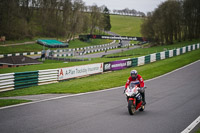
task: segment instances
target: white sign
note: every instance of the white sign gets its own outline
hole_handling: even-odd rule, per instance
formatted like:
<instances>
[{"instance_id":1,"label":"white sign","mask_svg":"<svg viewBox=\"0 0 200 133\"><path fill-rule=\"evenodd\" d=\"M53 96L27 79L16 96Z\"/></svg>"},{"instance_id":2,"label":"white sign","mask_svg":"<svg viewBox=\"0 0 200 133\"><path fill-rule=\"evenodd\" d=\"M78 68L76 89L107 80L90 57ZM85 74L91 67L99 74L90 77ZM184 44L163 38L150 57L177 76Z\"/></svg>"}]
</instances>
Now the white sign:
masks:
<instances>
[{"instance_id":1,"label":"white sign","mask_svg":"<svg viewBox=\"0 0 200 133\"><path fill-rule=\"evenodd\" d=\"M94 74L103 72L103 63L96 63L98 64L93 64L78 66L63 68L59 69L59 75L58 80L61 80L73 78L82 76Z\"/></svg>"}]
</instances>

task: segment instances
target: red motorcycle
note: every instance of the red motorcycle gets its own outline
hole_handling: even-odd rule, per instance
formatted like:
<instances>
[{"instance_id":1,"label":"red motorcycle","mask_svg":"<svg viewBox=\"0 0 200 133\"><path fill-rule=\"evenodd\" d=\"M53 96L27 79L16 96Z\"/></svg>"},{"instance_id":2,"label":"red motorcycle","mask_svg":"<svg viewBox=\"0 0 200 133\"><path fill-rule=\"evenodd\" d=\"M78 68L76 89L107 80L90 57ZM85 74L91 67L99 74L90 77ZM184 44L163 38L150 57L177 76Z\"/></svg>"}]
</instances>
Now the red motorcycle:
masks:
<instances>
[{"instance_id":1,"label":"red motorcycle","mask_svg":"<svg viewBox=\"0 0 200 133\"><path fill-rule=\"evenodd\" d=\"M134 83L130 83L130 84L125 91L126 97L127 95L128 106L128 110L130 115L134 115L137 110L139 109L139 111L144 111L145 108L145 104L144 106L143 103L142 96L140 92L144 92L144 89L146 89L146 87L142 88L140 88L136 85Z\"/></svg>"}]
</instances>

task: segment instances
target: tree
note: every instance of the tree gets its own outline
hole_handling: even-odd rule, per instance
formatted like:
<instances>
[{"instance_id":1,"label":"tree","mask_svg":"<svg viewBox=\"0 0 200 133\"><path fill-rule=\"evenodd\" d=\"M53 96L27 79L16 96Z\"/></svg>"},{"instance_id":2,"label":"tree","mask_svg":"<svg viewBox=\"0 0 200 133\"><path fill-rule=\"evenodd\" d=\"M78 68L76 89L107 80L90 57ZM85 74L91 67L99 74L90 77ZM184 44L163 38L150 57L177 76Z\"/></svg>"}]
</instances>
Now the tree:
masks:
<instances>
[{"instance_id":1,"label":"tree","mask_svg":"<svg viewBox=\"0 0 200 133\"><path fill-rule=\"evenodd\" d=\"M90 7L91 14L90 19L91 21L90 34L94 34L93 33L96 27L98 27L100 23L98 22L102 19L98 19L102 17L101 16L100 10L97 5L94 5Z\"/></svg>"},{"instance_id":2,"label":"tree","mask_svg":"<svg viewBox=\"0 0 200 133\"><path fill-rule=\"evenodd\" d=\"M103 11L103 16L104 28L103 26L104 30L109 31L110 31L111 28L110 17L109 11L107 7L105 7Z\"/></svg>"},{"instance_id":3,"label":"tree","mask_svg":"<svg viewBox=\"0 0 200 133\"><path fill-rule=\"evenodd\" d=\"M35 35L43 37L59 37L74 38L78 34L83 33L87 33L90 29L90 33L93 33L97 27L101 27L105 28L102 22L104 18L103 13L102 7L99 7L95 5L89 8L86 6L82 0L24 0L0 0L0 36L6 36L6 40L14 40L18 39L31 38L35 36Z\"/></svg>"},{"instance_id":4,"label":"tree","mask_svg":"<svg viewBox=\"0 0 200 133\"><path fill-rule=\"evenodd\" d=\"M26 35L27 34L26 29L27 25L24 19L22 13L21 15L19 4L19 0L1 0L0 3L0 35L6 36L7 40L14 39L23 39Z\"/></svg>"},{"instance_id":5,"label":"tree","mask_svg":"<svg viewBox=\"0 0 200 133\"><path fill-rule=\"evenodd\" d=\"M186 29L185 27L185 33L184 33L186 38L189 38L191 40L194 38L199 38L200 36L200 1L198 0L184 0L183 5L183 11L184 9L183 13L185 25Z\"/></svg>"},{"instance_id":6,"label":"tree","mask_svg":"<svg viewBox=\"0 0 200 133\"><path fill-rule=\"evenodd\" d=\"M158 6L158 7L155 11L147 14L147 18L142 25L141 30L143 36L148 38L152 38L154 43L161 44L173 44L174 39L175 40L179 41L183 40L188 39L192 40L194 38L198 38L200 34L200 19L196 16L200 16L199 9L200 2L196 0L182 0L184 1L176 0L169 0ZM153 28L148 28L151 27Z\"/></svg>"}]
</instances>

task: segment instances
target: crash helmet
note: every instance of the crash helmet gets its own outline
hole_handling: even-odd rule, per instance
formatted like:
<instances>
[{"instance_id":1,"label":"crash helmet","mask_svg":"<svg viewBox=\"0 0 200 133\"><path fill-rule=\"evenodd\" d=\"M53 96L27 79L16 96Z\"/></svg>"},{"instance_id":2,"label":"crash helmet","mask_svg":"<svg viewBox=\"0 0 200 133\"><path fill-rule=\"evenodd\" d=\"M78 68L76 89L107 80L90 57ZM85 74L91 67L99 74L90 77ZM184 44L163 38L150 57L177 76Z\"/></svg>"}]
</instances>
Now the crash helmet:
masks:
<instances>
[{"instance_id":1,"label":"crash helmet","mask_svg":"<svg viewBox=\"0 0 200 133\"><path fill-rule=\"evenodd\" d=\"M137 80L136 79L138 75L137 71L136 70L132 70L131 73L131 78L132 76L133 80Z\"/></svg>"}]
</instances>

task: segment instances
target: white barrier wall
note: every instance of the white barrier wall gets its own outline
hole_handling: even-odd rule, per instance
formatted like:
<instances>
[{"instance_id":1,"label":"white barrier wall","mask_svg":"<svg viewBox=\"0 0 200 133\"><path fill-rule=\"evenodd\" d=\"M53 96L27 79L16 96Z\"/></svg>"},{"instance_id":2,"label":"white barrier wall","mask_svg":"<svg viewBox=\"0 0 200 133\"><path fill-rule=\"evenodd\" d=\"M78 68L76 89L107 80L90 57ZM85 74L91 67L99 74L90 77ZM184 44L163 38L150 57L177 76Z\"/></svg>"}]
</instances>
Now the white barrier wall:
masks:
<instances>
[{"instance_id":1,"label":"white barrier wall","mask_svg":"<svg viewBox=\"0 0 200 133\"><path fill-rule=\"evenodd\" d=\"M0 92L4 91L13 90L14 88L14 73L8 73L6 74L0 74Z\"/></svg>"},{"instance_id":2,"label":"white barrier wall","mask_svg":"<svg viewBox=\"0 0 200 133\"><path fill-rule=\"evenodd\" d=\"M193 48L194 51L196 48L194 43Z\"/></svg>"},{"instance_id":3,"label":"white barrier wall","mask_svg":"<svg viewBox=\"0 0 200 133\"><path fill-rule=\"evenodd\" d=\"M180 49L179 47L176 51L176 55L180 55Z\"/></svg>"},{"instance_id":4,"label":"white barrier wall","mask_svg":"<svg viewBox=\"0 0 200 133\"><path fill-rule=\"evenodd\" d=\"M173 57L173 50L169 50L169 57Z\"/></svg>"},{"instance_id":5,"label":"white barrier wall","mask_svg":"<svg viewBox=\"0 0 200 133\"><path fill-rule=\"evenodd\" d=\"M191 51L191 45L188 46L188 51Z\"/></svg>"},{"instance_id":6,"label":"white barrier wall","mask_svg":"<svg viewBox=\"0 0 200 133\"><path fill-rule=\"evenodd\" d=\"M156 60L156 53L152 54L150 56L151 61L149 62L155 62Z\"/></svg>"},{"instance_id":7,"label":"white barrier wall","mask_svg":"<svg viewBox=\"0 0 200 133\"><path fill-rule=\"evenodd\" d=\"M161 61L163 59L165 59L165 52L160 52Z\"/></svg>"},{"instance_id":8,"label":"white barrier wall","mask_svg":"<svg viewBox=\"0 0 200 133\"><path fill-rule=\"evenodd\" d=\"M38 85L40 85L54 83L58 82L58 69L50 69L46 70L39 70L38 75L39 73L38 81Z\"/></svg>"},{"instance_id":9,"label":"white barrier wall","mask_svg":"<svg viewBox=\"0 0 200 133\"><path fill-rule=\"evenodd\" d=\"M186 47L183 47L182 49L182 53L186 53Z\"/></svg>"},{"instance_id":10,"label":"white barrier wall","mask_svg":"<svg viewBox=\"0 0 200 133\"><path fill-rule=\"evenodd\" d=\"M138 57L138 66L144 65L145 63L145 56L141 56L143 57Z\"/></svg>"}]
</instances>

